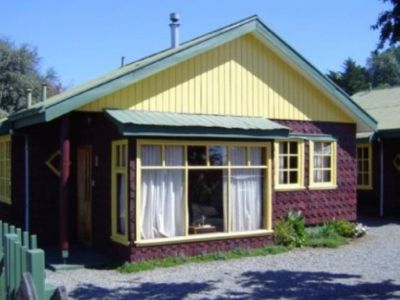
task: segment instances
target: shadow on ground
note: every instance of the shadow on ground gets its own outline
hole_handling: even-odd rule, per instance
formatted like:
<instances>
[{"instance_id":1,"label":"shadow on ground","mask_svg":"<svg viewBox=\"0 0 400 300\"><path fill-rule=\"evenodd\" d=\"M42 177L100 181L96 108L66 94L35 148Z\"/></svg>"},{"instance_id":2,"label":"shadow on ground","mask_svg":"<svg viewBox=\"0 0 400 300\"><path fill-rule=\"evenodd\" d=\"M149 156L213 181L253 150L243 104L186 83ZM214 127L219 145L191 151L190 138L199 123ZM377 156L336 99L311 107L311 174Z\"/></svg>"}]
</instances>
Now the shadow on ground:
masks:
<instances>
[{"instance_id":1,"label":"shadow on ground","mask_svg":"<svg viewBox=\"0 0 400 300\"><path fill-rule=\"evenodd\" d=\"M227 299L231 298L240 299L293 299L300 300L321 299L325 300L342 299L351 299L355 300L362 299L400 299L400 294L395 292L400 292L400 285L396 284L389 280L380 282L362 282L361 276L345 274L338 274L323 272L296 272L284 270L280 271L252 272L243 273L236 283L244 288L244 292L233 291L217 299Z\"/></svg>"},{"instance_id":2,"label":"shadow on ground","mask_svg":"<svg viewBox=\"0 0 400 300\"><path fill-rule=\"evenodd\" d=\"M75 299L114 299L118 300L137 299L163 299L168 300L179 299L183 299L191 294L201 294L212 289L213 282L195 283L197 282L190 282L186 283L143 283L138 286L132 287L120 287L112 289L109 289L89 284L82 285L73 291L69 293L69 296ZM170 276L173 276L172 272Z\"/></svg>"},{"instance_id":3,"label":"shadow on ground","mask_svg":"<svg viewBox=\"0 0 400 300\"><path fill-rule=\"evenodd\" d=\"M338 274L323 272L296 272L284 270L280 271L250 272L243 273L238 277L232 278L228 285L233 289L217 291L216 281L177 283L143 283L137 286L133 283L133 287L112 288L108 289L92 285L83 285L71 292L69 296L78 299L137 299L182 299L192 296L202 299L289 299L301 300L320 299L326 300L341 299L352 299L356 300L367 299L400 299L400 285L396 284L389 280L380 282L362 282L362 276L346 274ZM173 276L173 270L170 275Z\"/></svg>"},{"instance_id":4,"label":"shadow on ground","mask_svg":"<svg viewBox=\"0 0 400 300\"><path fill-rule=\"evenodd\" d=\"M365 225L369 227L379 227L392 224L400 224L400 218L391 217L387 217L381 218L376 217L360 216L357 220L357 222L360 222Z\"/></svg>"}]
</instances>

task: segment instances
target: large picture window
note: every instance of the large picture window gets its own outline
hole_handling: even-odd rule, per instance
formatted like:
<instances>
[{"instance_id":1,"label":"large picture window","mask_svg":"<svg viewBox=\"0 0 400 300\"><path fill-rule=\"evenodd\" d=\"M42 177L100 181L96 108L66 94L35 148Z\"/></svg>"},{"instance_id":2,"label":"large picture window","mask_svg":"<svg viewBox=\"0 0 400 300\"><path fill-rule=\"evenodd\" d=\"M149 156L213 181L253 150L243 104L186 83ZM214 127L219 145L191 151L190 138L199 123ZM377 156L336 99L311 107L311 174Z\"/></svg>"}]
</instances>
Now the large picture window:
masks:
<instances>
[{"instance_id":1,"label":"large picture window","mask_svg":"<svg viewBox=\"0 0 400 300\"><path fill-rule=\"evenodd\" d=\"M267 165L268 149L265 143L249 143L245 146L239 143L205 142L179 142L169 141L150 142L143 140L138 142L138 185L141 189L138 191L140 212L137 217L140 221L140 226L138 230L138 240L149 241L156 239L198 238L205 235L225 235L261 231L270 227L267 197Z\"/></svg>"},{"instance_id":2,"label":"large picture window","mask_svg":"<svg viewBox=\"0 0 400 300\"><path fill-rule=\"evenodd\" d=\"M1 136L0 139L0 202L8 204L11 204L11 140L10 136Z\"/></svg>"},{"instance_id":3,"label":"large picture window","mask_svg":"<svg viewBox=\"0 0 400 300\"><path fill-rule=\"evenodd\" d=\"M336 188L336 142L330 141L310 141L310 188Z\"/></svg>"},{"instance_id":4,"label":"large picture window","mask_svg":"<svg viewBox=\"0 0 400 300\"><path fill-rule=\"evenodd\" d=\"M120 140L112 142L112 191L112 209L111 214L112 218L112 240L125 244L128 243L128 229L127 184L128 180L127 176L128 150L128 140Z\"/></svg>"},{"instance_id":5,"label":"large picture window","mask_svg":"<svg viewBox=\"0 0 400 300\"><path fill-rule=\"evenodd\" d=\"M356 157L357 165L357 188L362 189L372 189L372 153L370 144L358 144L357 147Z\"/></svg>"},{"instance_id":6,"label":"large picture window","mask_svg":"<svg viewBox=\"0 0 400 300\"><path fill-rule=\"evenodd\" d=\"M275 149L274 153L275 159L275 189L295 189L304 188L304 177L303 173L304 167L304 143L299 141L283 141L275 143Z\"/></svg>"}]
</instances>

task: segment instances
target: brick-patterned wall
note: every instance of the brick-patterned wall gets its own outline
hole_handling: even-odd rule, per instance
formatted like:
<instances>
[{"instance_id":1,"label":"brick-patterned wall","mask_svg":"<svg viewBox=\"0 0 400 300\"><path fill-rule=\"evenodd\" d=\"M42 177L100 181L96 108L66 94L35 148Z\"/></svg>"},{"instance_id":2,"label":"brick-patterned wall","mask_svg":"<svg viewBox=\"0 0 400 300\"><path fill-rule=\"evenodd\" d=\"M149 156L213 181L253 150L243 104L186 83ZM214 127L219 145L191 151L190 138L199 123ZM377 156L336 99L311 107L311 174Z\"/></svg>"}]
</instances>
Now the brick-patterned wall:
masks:
<instances>
[{"instance_id":1,"label":"brick-patterned wall","mask_svg":"<svg viewBox=\"0 0 400 300\"><path fill-rule=\"evenodd\" d=\"M332 218L354 220L356 215L355 142L355 124L330 123L320 122L286 121L278 120L278 122L291 128L293 133L316 134L329 134L336 138L338 142L337 146L338 156L337 180L338 188L334 190L309 190L307 187L304 191L278 192L273 193L273 216L275 220L283 215L289 210L303 210L307 224L316 224ZM131 261L136 261L170 256L185 255L191 256L205 253L247 248L261 247L269 244L273 241L271 236L227 239L215 241L209 241L146 247L137 247L132 243L130 257ZM131 241L135 241L135 232L136 228L135 219L136 174L135 155L130 155L130 213L131 217L130 228ZM308 146L306 142L305 180L306 188L308 185ZM130 143L130 154L137 152L133 148L135 143L133 138Z\"/></svg>"},{"instance_id":2,"label":"brick-patterned wall","mask_svg":"<svg viewBox=\"0 0 400 300\"><path fill-rule=\"evenodd\" d=\"M275 220L281 217L289 210L302 210L307 224L319 224L330 219L340 219L355 220L357 216L356 181L356 176L355 151L356 141L355 137L356 131L355 125L351 124L321 122L287 121L277 120L275 121L290 128L292 133L315 134L329 134L337 139L337 189L331 190L312 190L308 189L309 181L309 145L305 142L305 175L304 182L306 187L305 191L275 192L273 198L273 218Z\"/></svg>"}]
</instances>

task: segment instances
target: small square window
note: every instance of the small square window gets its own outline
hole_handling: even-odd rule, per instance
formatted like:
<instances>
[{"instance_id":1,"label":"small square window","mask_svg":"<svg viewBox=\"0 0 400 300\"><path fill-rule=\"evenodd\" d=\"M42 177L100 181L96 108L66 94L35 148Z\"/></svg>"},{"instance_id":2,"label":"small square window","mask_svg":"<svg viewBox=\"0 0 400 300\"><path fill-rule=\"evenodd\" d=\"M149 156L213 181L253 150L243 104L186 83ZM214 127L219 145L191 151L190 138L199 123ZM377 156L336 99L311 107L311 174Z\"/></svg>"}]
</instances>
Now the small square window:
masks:
<instances>
[{"instance_id":1,"label":"small square window","mask_svg":"<svg viewBox=\"0 0 400 300\"><path fill-rule=\"evenodd\" d=\"M161 166L161 146L157 145L143 145L141 148L141 153L142 165L145 166Z\"/></svg>"}]
</instances>

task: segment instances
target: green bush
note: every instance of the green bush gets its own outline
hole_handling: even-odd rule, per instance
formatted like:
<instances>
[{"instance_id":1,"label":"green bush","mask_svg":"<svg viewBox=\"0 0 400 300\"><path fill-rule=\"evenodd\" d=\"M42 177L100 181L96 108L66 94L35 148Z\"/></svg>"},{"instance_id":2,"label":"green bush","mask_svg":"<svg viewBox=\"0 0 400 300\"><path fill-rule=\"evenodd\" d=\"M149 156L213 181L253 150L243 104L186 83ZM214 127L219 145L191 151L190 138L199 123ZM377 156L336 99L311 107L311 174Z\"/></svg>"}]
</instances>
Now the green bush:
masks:
<instances>
[{"instance_id":1,"label":"green bush","mask_svg":"<svg viewBox=\"0 0 400 300\"><path fill-rule=\"evenodd\" d=\"M356 227L355 224L345 220L339 220L333 222L336 232L341 236L348 238L350 238L354 237L356 231Z\"/></svg>"},{"instance_id":2,"label":"green bush","mask_svg":"<svg viewBox=\"0 0 400 300\"><path fill-rule=\"evenodd\" d=\"M303 245L305 241L306 237L306 233L304 223L304 219L300 211L294 213L289 211L284 218L280 220L276 223L274 237L275 243L288 247L299 247Z\"/></svg>"}]
</instances>

